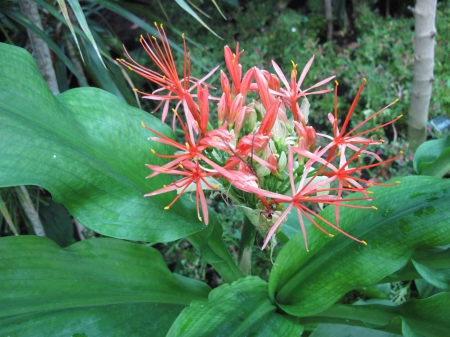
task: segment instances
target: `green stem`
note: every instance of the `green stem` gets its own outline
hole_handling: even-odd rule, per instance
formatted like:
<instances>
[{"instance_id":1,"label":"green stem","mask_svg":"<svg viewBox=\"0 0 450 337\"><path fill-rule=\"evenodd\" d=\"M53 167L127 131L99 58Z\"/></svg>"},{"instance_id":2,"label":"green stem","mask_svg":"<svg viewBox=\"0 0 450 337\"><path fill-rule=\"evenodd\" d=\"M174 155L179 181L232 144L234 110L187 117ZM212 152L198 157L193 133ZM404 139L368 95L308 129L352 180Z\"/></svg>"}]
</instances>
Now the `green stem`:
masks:
<instances>
[{"instance_id":1,"label":"green stem","mask_svg":"<svg viewBox=\"0 0 450 337\"><path fill-rule=\"evenodd\" d=\"M236 264L222 238L223 231L221 226L215 220L210 222L210 223L206 229L186 237L187 240L201 253L203 258L212 266L227 283L233 282L245 276Z\"/></svg>"},{"instance_id":2,"label":"green stem","mask_svg":"<svg viewBox=\"0 0 450 337\"><path fill-rule=\"evenodd\" d=\"M256 233L256 228L251 222L246 215L244 219L243 229L239 245L238 262L239 267L245 275L251 275L251 256L254 242Z\"/></svg>"}]
</instances>

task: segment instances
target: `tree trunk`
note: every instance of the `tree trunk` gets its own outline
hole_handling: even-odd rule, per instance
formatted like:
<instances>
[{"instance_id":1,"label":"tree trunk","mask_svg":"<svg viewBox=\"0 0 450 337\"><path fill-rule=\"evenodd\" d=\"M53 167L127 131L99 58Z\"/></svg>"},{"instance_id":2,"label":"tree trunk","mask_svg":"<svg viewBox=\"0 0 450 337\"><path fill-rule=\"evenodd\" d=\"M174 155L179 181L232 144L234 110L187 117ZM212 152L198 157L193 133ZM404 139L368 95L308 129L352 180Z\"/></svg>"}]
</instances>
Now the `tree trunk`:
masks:
<instances>
[{"instance_id":1,"label":"tree trunk","mask_svg":"<svg viewBox=\"0 0 450 337\"><path fill-rule=\"evenodd\" d=\"M325 17L327 21L327 41L330 42L333 40L333 30L332 11L332 0L324 0L325 13Z\"/></svg>"},{"instance_id":2,"label":"tree trunk","mask_svg":"<svg viewBox=\"0 0 450 337\"><path fill-rule=\"evenodd\" d=\"M38 67L47 84L54 95L60 94L58 87L56 76L53 66L49 48L48 46L40 37L30 30L27 30L30 41ZM31 0L19 0L19 4L21 9L22 14L26 17L41 30L43 29L40 16L35 2Z\"/></svg>"},{"instance_id":3,"label":"tree trunk","mask_svg":"<svg viewBox=\"0 0 450 337\"><path fill-rule=\"evenodd\" d=\"M410 147L413 151L422 143L426 140L426 126L428 119L428 115L432 86L434 79L433 73L434 63L434 47L436 31L435 24L435 20L437 0L418 0L414 9L415 23L415 37L413 81L411 91L411 100L408 115L408 140L410 143Z\"/></svg>"}]
</instances>

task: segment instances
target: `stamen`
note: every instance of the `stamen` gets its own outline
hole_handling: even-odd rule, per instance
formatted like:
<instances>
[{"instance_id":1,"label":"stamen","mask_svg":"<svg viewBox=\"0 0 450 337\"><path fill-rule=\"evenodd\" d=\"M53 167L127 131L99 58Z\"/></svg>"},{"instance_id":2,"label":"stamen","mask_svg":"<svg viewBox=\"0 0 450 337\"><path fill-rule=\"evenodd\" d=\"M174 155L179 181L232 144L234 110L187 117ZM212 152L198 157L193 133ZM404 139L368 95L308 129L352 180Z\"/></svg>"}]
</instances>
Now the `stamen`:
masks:
<instances>
[{"instance_id":1,"label":"stamen","mask_svg":"<svg viewBox=\"0 0 450 337\"><path fill-rule=\"evenodd\" d=\"M379 209L375 206L371 206L371 208L375 209L373 210L377 210Z\"/></svg>"},{"instance_id":2,"label":"stamen","mask_svg":"<svg viewBox=\"0 0 450 337\"><path fill-rule=\"evenodd\" d=\"M135 88L131 89L135 92L136 92L140 89Z\"/></svg>"},{"instance_id":3,"label":"stamen","mask_svg":"<svg viewBox=\"0 0 450 337\"><path fill-rule=\"evenodd\" d=\"M367 246L367 242L366 242L362 240L361 239L361 243L362 243Z\"/></svg>"},{"instance_id":4,"label":"stamen","mask_svg":"<svg viewBox=\"0 0 450 337\"><path fill-rule=\"evenodd\" d=\"M151 149L151 151L154 155L156 153L154 149Z\"/></svg>"},{"instance_id":5,"label":"stamen","mask_svg":"<svg viewBox=\"0 0 450 337\"><path fill-rule=\"evenodd\" d=\"M395 184L401 184L401 181L396 181Z\"/></svg>"},{"instance_id":6,"label":"stamen","mask_svg":"<svg viewBox=\"0 0 450 337\"><path fill-rule=\"evenodd\" d=\"M335 85L338 86L339 85L338 81L335 80Z\"/></svg>"},{"instance_id":7,"label":"stamen","mask_svg":"<svg viewBox=\"0 0 450 337\"><path fill-rule=\"evenodd\" d=\"M141 122L141 126L145 128L146 126L144 122L142 120Z\"/></svg>"},{"instance_id":8,"label":"stamen","mask_svg":"<svg viewBox=\"0 0 450 337\"><path fill-rule=\"evenodd\" d=\"M164 207L164 210L169 210L169 208L171 207L168 206Z\"/></svg>"}]
</instances>

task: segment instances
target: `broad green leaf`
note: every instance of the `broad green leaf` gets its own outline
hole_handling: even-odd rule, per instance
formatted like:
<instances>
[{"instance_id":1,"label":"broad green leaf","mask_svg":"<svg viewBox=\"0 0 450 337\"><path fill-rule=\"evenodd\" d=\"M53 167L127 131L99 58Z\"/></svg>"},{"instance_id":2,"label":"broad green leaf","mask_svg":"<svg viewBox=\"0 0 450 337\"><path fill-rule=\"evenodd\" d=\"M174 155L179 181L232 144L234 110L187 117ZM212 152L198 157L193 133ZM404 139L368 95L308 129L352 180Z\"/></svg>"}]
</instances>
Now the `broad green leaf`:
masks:
<instances>
[{"instance_id":1,"label":"broad green leaf","mask_svg":"<svg viewBox=\"0 0 450 337\"><path fill-rule=\"evenodd\" d=\"M159 252L150 247L113 239L94 239L82 241L63 249L48 238L32 236L0 238L0 331L1 336L48 336L80 334L110 336L141 335L164 336L178 313L193 300L206 299L210 289L203 283L173 274L168 270Z\"/></svg>"},{"instance_id":2,"label":"broad green leaf","mask_svg":"<svg viewBox=\"0 0 450 337\"><path fill-rule=\"evenodd\" d=\"M39 185L50 191L55 201L63 203L72 215L87 227L108 236L132 240L154 241L169 241L203 230L204 224L197 219L194 209L195 203L187 198L178 202L168 212L163 209L177 194L172 193L144 199L144 194L171 182L171 178L161 175L148 180L144 178L152 172L145 167L145 163L159 164L160 160L150 152L150 147L161 153L166 153L167 147L146 139L153 134L140 126L141 121L166 134L171 134L170 129L152 116L129 106L116 97L99 89L89 88L74 89L54 97L48 89L38 70L32 57L25 50L5 44L0 44L0 54L3 60L0 66L0 153L3 162L0 171L0 186L28 185Z\"/></svg>"},{"instance_id":3,"label":"broad green leaf","mask_svg":"<svg viewBox=\"0 0 450 337\"><path fill-rule=\"evenodd\" d=\"M172 337L185 336L183 337L212 336L236 337L241 336L299 336L303 330L303 327L291 319L276 312L277 308L270 301L267 291L267 283L259 278L250 276L239 280L231 284L225 284L211 291L208 301L195 301L181 313L171 328L167 336Z\"/></svg>"},{"instance_id":4,"label":"broad green leaf","mask_svg":"<svg viewBox=\"0 0 450 337\"><path fill-rule=\"evenodd\" d=\"M308 316L324 310L335 302L347 292L353 289L372 285L403 267L408 261L416 248L431 246L445 245L450 243L450 209L447 204L450 197L450 181L430 177L416 176L401 179L402 184L391 187L372 187L376 199L371 202L379 210L341 209L341 228L352 235L367 242L367 247L337 233L334 238L330 238L311 226L307 228L308 240L310 247L310 253L305 250L301 233L296 235L286 245L277 258L269 280L269 294L282 309L290 314L298 316ZM334 208L328 206L320 215L334 222Z\"/></svg>"},{"instance_id":5,"label":"broad green leaf","mask_svg":"<svg viewBox=\"0 0 450 337\"><path fill-rule=\"evenodd\" d=\"M450 290L450 269L433 269L429 268L422 264L412 259L412 261L416 269L422 277L432 285L438 288L448 291Z\"/></svg>"},{"instance_id":6,"label":"broad green leaf","mask_svg":"<svg viewBox=\"0 0 450 337\"><path fill-rule=\"evenodd\" d=\"M328 324L320 324L313 332L309 337L328 337L332 336L358 337L364 336L365 337L401 337L401 335L372 329L364 327L355 326L340 324Z\"/></svg>"},{"instance_id":7,"label":"broad green leaf","mask_svg":"<svg viewBox=\"0 0 450 337\"><path fill-rule=\"evenodd\" d=\"M377 305L335 305L328 309L311 317L300 318L300 322L330 322L344 324L363 325L378 329L402 334L404 336L418 336L437 337L446 336L450 328L450 324L448 320L450 316L450 293L440 293L426 299L412 299L405 303L397 306Z\"/></svg>"},{"instance_id":8,"label":"broad green leaf","mask_svg":"<svg viewBox=\"0 0 450 337\"><path fill-rule=\"evenodd\" d=\"M440 139L427 141L419 146L415 153L413 162L415 171L421 175L428 175L437 177L441 177L445 174L450 171L450 135Z\"/></svg>"}]
</instances>

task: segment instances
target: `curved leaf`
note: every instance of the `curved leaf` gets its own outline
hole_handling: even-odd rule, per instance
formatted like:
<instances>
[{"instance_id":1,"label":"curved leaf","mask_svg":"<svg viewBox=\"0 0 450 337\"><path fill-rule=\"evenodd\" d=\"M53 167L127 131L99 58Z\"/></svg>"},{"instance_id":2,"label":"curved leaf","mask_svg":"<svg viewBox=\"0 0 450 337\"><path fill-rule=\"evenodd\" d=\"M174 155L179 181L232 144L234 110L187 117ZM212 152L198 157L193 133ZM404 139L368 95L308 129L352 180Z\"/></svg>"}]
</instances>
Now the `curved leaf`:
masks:
<instances>
[{"instance_id":1,"label":"curved leaf","mask_svg":"<svg viewBox=\"0 0 450 337\"><path fill-rule=\"evenodd\" d=\"M419 174L424 175L428 175L437 177L441 177L445 174L450 171L450 135L440 139L427 141L419 146L415 153L413 163L415 171Z\"/></svg>"},{"instance_id":2,"label":"curved leaf","mask_svg":"<svg viewBox=\"0 0 450 337\"><path fill-rule=\"evenodd\" d=\"M175 192L145 199L144 194L170 182L170 177L157 176L149 180L144 179L151 171L145 167L145 163L159 164L160 160L149 152L151 147L163 154L168 148L146 139L152 134L140 126L141 121L166 134L171 134L170 129L152 116L129 106L116 97L99 89L89 88L74 89L54 97L48 89L37 68L33 59L25 50L0 43L0 54L3 60L0 66L0 153L3 162L0 171L0 186L8 186L28 184L42 186L51 192L54 200L63 203L72 215L87 227L108 236L132 240L153 241L170 241L202 230L205 226L196 217L196 212L189 212L182 202L189 203L190 208L196 204L190 200L179 200L169 212L162 209L175 197Z\"/></svg>"},{"instance_id":3,"label":"curved leaf","mask_svg":"<svg viewBox=\"0 0 450 337\"><path fill-rule=\"evenodd\" d=\"M145 331L145 335L164 336L178 313L193 300L205 299L210 289L203 283L172 274L167 268L159 252L150 247L111 239L93 239L80 242L63 249L49 239L34 236L0 238L0 330L0 335L31 336L40 336L71 335L80 333L109 336L139 335L138 331Z\"/></svg>"},{"instance_id":4,"label":"curved leaf","mask_svg":"<svg viewBox=\"0 0 450 337\"><path fill-rule=\"evenodd\" d=\"M450 269L433 269L429 268L422 264L412 259L414 266L421 276L428 282L432 285L438 288L448 291L450 290Z\"/></svg>"},{"instance_id":5,"label":"curved leaf","mask_svg":"<svg viewBox=\"0 0 450 337\"><path fill-rule=\"evenodd\" d=\"M203 336L225 336L229 337L246 336L299 336L303 330L302 326L282 315L276 313L276 308L271 302L268 296L266 282L257 277L247 277L230 284L225 284L215 289L210 293L208 301L195 301L180 314L168 333L167 337L176 336L192 337Z\"/></svg>"},{"instance_id":6,"label":"curved leaf","mask_svg":"<svg viewBox=\"0 0 450 337\"><path fill-rule=\"evenodd\" d=\"M426 299L413 299L401 305L396 306L386 305L335 305L328 309L312 317L308 317L300 319L301 322L326 322L328 321L336 323L340 320L342 325L350 321L353 323L370 326L374 328L403 334L403 336L418 336L437 337L446 336L450 328L448 318L450 315L450 293L440 293Z\"/></svg>"},{"instance_id":7,"label":"curved leaf","mask_svg":"<svg viewBox=\"0 0 450 337\"><path fill-rule=\"evenodd\" d=\"M305 251L301 233L290 240L279 254L269 280L269 294L281 308L290 314L298 316L308 316L324 310L335 302L347 292L353 289L374 284L404 266L416 248L421 247L443 245L450 243L450 232L448 228L450 220L450 209L447 204L450 197L450 181L428 177L418 176L403 178L401 184L393 187L376 187L372 189L377 197L371 204L378 206L378 211L354 209L341 209L341 228L359 239L367 241L367 247L339 234L334 238L330 238L314 228L308 227L308 238L311 253ZM334 208L328 206L320 215L334 221Z\"/></svg>"}]
</instances>

